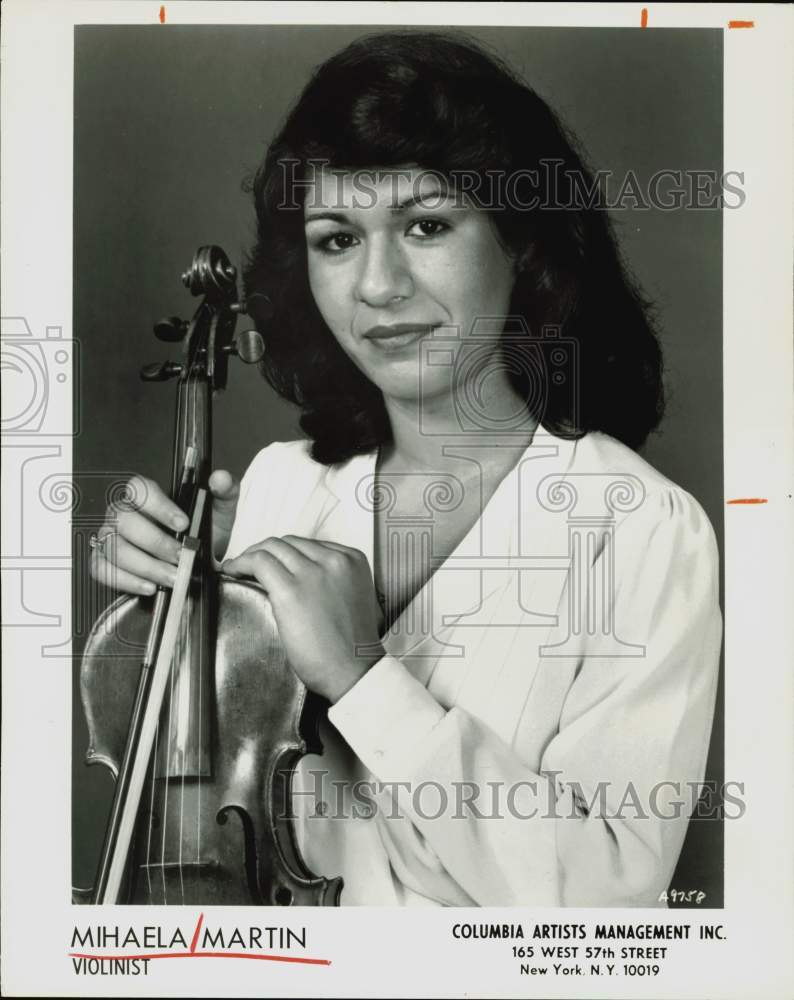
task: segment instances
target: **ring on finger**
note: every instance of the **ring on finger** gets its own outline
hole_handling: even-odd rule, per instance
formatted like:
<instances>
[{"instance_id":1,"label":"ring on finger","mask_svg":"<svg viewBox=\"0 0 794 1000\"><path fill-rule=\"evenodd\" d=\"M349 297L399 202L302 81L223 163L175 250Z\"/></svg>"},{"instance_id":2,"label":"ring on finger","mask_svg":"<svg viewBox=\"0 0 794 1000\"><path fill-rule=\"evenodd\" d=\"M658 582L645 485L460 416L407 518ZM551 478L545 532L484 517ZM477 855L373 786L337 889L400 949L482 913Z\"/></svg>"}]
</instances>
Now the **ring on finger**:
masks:
<instances>
[{"instance_id":1,"label":"ring on finger","mask_svg":"<svg viewBox=\"0 0 794 1000\"><path fill-rule=\"evenodd\" d=\"M100 538L97 533L92 533L89 538L89 545L91 549L98 550L103 557L106 555L105 546L111 533L106 534Z\"/></svg>"}]
</instances>

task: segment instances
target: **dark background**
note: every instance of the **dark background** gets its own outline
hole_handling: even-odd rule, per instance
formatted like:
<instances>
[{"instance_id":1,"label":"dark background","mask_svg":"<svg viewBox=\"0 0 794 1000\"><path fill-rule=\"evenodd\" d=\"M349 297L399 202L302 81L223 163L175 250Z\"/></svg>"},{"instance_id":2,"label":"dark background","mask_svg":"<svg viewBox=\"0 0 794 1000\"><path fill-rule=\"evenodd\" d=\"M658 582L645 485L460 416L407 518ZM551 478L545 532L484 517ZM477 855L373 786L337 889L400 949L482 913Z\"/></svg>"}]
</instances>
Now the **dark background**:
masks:
<instances>
[{"instance_id":1,"label":"dark background","mask_svg":"<svg viewBox=\"0 0 794 1000\"><path fill-rule=\"evenodd\" d=\"M82 347L77 400L82 428L75 442L75 475L82 492L76 524L101 521L108 481L133 470L168 483L174 384L141 384L136 374L142 363L177 356L178 350L153 340L151 323L164 315L190 316L195 304L179 281L199 244L219 243L237 265L253 240L254 210L242 182L252 176L269 140L314 67L347 43L375 28L323 26L155 27L82 26L75 30L74 237L75 266L74 335ZM580 138L591 166L622 176L629 168L646 181L657 169L722 170L722 31L485 27L465 30L516 67ZM722 222L719 210L627 210L612 213L625 258L656 307L666 361L669 404L666 419L641 452L656 468L696 496L708 513L723 553L722 424ZM300 438L295 410L277 398L255 369L235 364L226 393L215 408L215 465L241 473L256 451L272 441ZM82 766L88 738L78 694L79 660L75 660L73 772L73 877L76 885L91 885L113 786L106 770ZM693 820L672 887L706 891L705 907L723 905L722 823ZM83 536L75 547L75 655L80 655L87 627L111 595L86 583ZM722 782L723 724L721 684L706 779Z\"/></svg>"}]
</instances>

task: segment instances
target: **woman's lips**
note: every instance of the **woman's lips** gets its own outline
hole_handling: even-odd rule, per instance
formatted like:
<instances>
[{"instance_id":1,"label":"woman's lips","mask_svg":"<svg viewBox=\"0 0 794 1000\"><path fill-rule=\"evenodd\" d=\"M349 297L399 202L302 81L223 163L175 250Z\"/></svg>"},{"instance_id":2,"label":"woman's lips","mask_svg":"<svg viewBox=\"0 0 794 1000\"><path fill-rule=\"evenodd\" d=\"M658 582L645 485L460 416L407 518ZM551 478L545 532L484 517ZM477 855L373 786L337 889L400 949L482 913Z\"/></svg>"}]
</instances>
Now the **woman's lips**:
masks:
<instances>
[{"instance_id":1,"label":"woman's lips","mask_svg":"<svg viewBox=\"0 0 794 1000\"><path fill-rule=\"evenodd\" d=\"M375 326L364 334L365 339L370 340L380 351L395 351L414 343L428 334L435 328L435 324L427 324L403 323L401 324Z\"/></svg>"}]
</instances>

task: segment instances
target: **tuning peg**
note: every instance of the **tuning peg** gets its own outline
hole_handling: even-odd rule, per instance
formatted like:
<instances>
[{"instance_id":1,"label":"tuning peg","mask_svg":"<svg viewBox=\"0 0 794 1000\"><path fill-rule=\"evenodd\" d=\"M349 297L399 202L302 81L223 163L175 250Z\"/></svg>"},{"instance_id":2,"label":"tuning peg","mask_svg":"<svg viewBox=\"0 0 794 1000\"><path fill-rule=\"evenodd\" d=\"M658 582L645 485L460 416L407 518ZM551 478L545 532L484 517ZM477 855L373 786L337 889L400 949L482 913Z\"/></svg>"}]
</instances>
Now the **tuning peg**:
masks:
<instances>
[{"instance_id":1,"label":"tuning peg","mask_svg":"<svg viewBox=\"0 0 794 1000\"><path fill-rule=\"evenodd\" d=\"M225 348L227 353L239 356L242 361L247 364L256 364L261 360L265 352L264 342L262 337L256 330L250 329L243 331L238 331L235 335L232 343Z\"/></svg>"},{"instance_id":2,"label":"tuning peg","mask_svg":"<svg viewBox=\"0 0 794 1000\"><path fill-rule=\"evenodd\" d=\"M269 297L261 293L255 293L237 303L234 303L231 307L232 311L241 314L246 314L250 316L258 322L263 323L271 319L274 314L274 308L272 302Z\"/></svg>"},{"instance_id":3,"label":"tuning peg","mask_svg":"<svg viewBox=\"0 0 794 1000\"><path fill-rule=\"evenodd\" d=\"M177 342L183 339L189 325L178 317L170 317L162 319L155 324L153 329L156 337L162 341L171 342Z\"/></svg>"},{"instance_id":4,"label":"tuning peg","mask_svg":"<svg viewBox=\"0 0 794 1000\"><path fill-rule=\"evenodd\" d=\"M182 373L182 366L176 363L169 361L157 362L144 366L141 370L141 378L145 381L165 381Z\"/></svg>"}]
</instances>

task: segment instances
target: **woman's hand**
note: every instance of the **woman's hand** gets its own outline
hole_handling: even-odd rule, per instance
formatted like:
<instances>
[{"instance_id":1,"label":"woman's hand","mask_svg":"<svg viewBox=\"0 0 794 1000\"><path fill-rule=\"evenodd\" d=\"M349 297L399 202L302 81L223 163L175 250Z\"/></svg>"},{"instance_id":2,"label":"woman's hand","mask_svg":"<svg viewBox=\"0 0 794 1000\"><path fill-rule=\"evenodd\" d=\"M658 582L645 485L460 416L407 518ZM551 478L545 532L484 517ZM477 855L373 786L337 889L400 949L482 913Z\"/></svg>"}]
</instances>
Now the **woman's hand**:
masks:
<instances>
[{"instance_id":1,"label":"woman's hand","mask_svg":"<svg viewBox=\"0 0 794 1000\"><path fill-rule=\"evenodd\" d=\"M281 538L269 538L223 564L222 571L230 575L254 577L267 591L290 665L309 688L335 702L361 678L373 664L385 655L378 633L379 610L369 564L362 552L339 544L288 535Z\"/></svg>"},{"instance_id":2,"label":"woman's hand","mask_svg":"<svg viewBox=\"0 0 794 1000\"><path fill-rule=\"evenodd\" d=\"M124 497L109 506L104 521L97 534L101 544L92 550L90 569L94 579L117 590L137 594L153 594L157 585L172 587L181 548L172 532L186 530L188 518L169 498L156 482L141 476L133 476L126 485ZM239 494L239 484L229 472L217 469L210 477L209 485L213 498L213 551L216 558L224 554L231 531Z\"/></svg>"}]
</instances>

